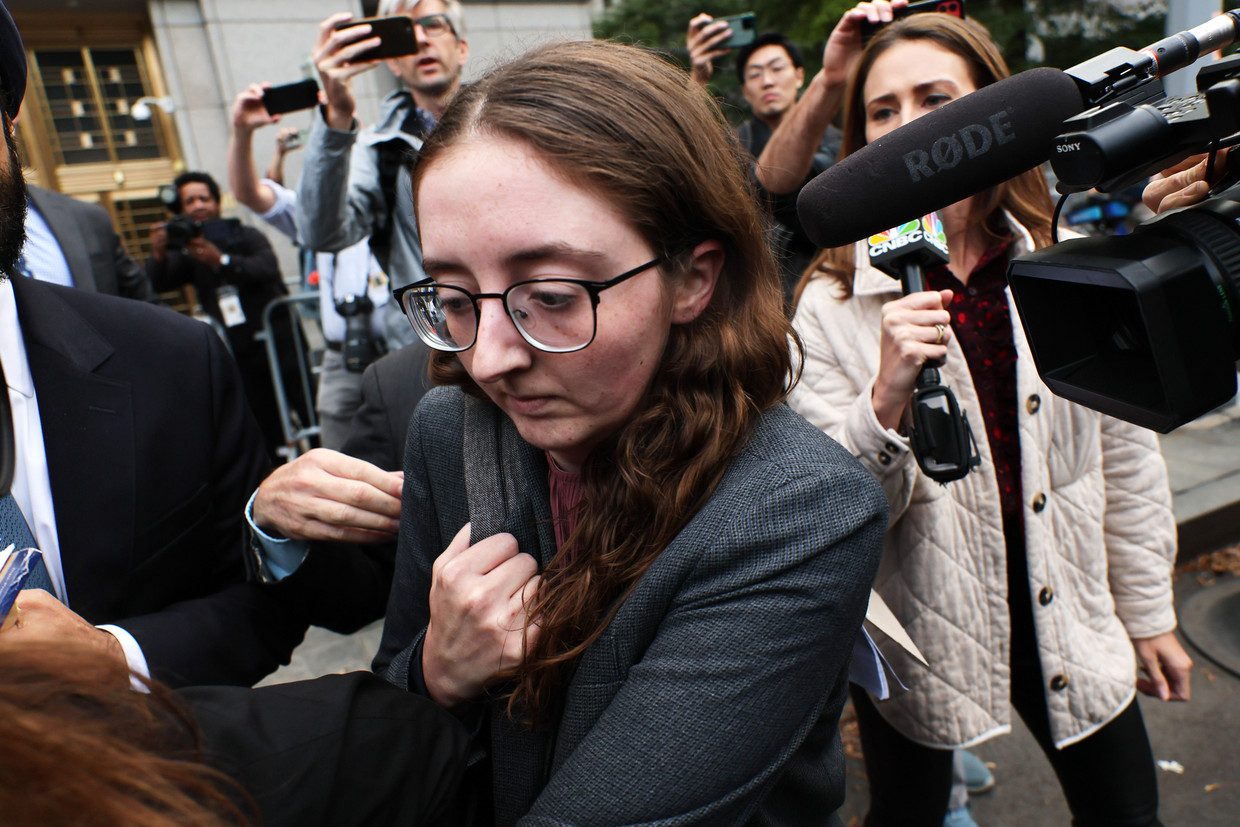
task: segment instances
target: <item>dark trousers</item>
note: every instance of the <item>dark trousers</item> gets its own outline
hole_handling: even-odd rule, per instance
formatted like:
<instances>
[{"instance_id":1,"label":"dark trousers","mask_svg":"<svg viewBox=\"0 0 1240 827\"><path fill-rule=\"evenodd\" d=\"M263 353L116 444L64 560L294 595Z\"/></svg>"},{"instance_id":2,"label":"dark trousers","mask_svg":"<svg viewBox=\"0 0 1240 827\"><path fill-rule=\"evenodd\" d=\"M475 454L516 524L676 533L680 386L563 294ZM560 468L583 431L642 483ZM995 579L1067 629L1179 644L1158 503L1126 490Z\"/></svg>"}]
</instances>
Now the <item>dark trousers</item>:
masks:
<instances>
[{"instance_id":1,"label":"dark trousers","mask_svg":"<svg viewBox=\"0 0 1240 827\"><path fill-rule=\"evenodd\" d=\"M1038 657L1023 537L1020 525L1005 526L1008 542L1009 603L1011 616L1011 703L1034 737L1055 771L1077 827L1158 827L1157 783L1151 749L1141 713L1135 699L1119 716L1083 740L1061 750L1054 748L1045 702L1045 681ZM864 691L852 686L852 697L857 714L871 798L866 827L941 827L947 809L952 779L952 751L925 747L904 737L884 720Z\"/></svg>"}]
</instances>

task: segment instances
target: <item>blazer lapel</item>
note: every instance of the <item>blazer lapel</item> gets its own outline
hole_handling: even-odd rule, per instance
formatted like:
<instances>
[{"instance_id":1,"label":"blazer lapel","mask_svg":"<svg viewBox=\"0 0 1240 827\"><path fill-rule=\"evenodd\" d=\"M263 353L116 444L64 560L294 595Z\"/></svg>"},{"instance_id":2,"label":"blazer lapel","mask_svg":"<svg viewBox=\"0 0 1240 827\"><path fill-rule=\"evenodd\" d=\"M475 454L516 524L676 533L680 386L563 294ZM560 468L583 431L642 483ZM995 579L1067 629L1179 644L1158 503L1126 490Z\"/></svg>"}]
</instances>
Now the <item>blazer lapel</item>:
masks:
<instances>
[{"instance_id":1,"label":"blazer lapel","mask_svg":"<svg viewBox=\"0 0 1240 827\"><path fill-rule=\"evenodd\" d=\"M38 403L63 569L71 608L91 622L112 605L104 596L123 594L134 542L135 444L130 384L95 374L112 354L112 346L50 287L24 279L14 279L14 292Z\"/></svg>"},{"instance_id":2,"label":"blazer lapel","mask_svg":"<svg viewBox=\"0 0 1240 827\"><path fill-rule=\"evenodd\" d=\"M58 243L65 258L76 287L92 292L97 292L88 249L83 241L84 228L75 225L73 215L56 199L49 197L45 191L32 187L28 191L31 200L40 212Z\"/></svg>"},{"instance_id":3,"label":"blazer lapel","mask_svg":"<svg viewBox=\"0 0 1240 827\"><path fill-rule=\"evenodd\" d=\"M463 441L472 543L504 530L514 535L521 550L535 557L541 570L556 552L549 502L546 466L542 452L522 440L512 422L489 403L466 396ZM543 785L551 756L552 734L545 728L531 730L507 716L504 701L492 701L490 714L492 777L496 826L513 825L532 805Z\"/></svg>"}]
</instances>

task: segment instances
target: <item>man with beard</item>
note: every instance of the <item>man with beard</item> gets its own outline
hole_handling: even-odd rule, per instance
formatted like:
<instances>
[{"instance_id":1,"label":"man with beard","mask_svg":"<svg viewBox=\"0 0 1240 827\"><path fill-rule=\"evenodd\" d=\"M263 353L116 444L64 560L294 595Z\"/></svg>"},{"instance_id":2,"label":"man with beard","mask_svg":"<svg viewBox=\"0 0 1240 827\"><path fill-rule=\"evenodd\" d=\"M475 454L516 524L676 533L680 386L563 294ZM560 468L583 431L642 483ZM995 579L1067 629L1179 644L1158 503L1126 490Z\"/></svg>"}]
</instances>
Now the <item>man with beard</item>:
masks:
<instances>
[{"instance_id":1,"label":"man with beard","mask_svg":"<svg viewBox=\"0 0 1240 827\"><path fill-rule=\"evenodd\" d=\"M355 116L356 102L351 89L352 78L375 67L379 61L360 57L380 43L369 25L335 28L350 19L349 13L335 15L322 22L315 57L326 102L313 119L299 190L298 221L302 244L319 252L337 252L369 236L372 249L395 289L425 277L413 208L408 165L460 86L461 74L468 55L459 0L382 0L377 11L380 16L405 15L413 20L417 53L383 61L405 88L386 97L377 124L359 132ZM417 340L394 301L374 311L384 313L382 321L390 350Z\"/></svg>"},{"instance_id":2,"label":"man with beard","mask_svg":"<svg viewBox=\"0 0 1240 827\"><path fill-rule=\"evenodd\" d=\"M0 154L0 351L11 409L16 463L11 494L0 498L0 546L39 547L44 556L14 603L13 621L1 634L10 645L52 647L72 640L92 646L143 674L174 684L251 684L286 660L307 626L257 586L245 582L241 509L268 469L260 434L244 400L236 367L210 327L160 307L15 276L22 243L26 197L12 126L24 93L27 69L20 37L5 7L0 3L0 119L7 151Z\"/></svg>"}]
</instances>

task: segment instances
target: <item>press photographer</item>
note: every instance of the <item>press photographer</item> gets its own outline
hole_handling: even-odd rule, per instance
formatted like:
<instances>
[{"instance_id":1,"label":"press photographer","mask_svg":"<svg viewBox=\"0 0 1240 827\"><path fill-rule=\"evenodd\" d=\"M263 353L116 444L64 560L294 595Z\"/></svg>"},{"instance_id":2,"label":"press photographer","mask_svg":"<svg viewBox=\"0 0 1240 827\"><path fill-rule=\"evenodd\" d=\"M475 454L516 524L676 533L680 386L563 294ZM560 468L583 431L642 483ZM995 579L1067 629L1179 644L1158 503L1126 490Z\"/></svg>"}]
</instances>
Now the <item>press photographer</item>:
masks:
<instances>
[{"instance_id":1,"label":"press photographer","mask_svg":"<svg viewBox=\"0 0 1240 827\"><path fill-rule=\"evenodd\" d=\"M175 179L174 217L151 228L152 255L146 263L148 276L159 292L192 284L200 307L226 330L229 344L242 373L250 406L261 426L270 455L284 442L266 350L255 335L261 330L263 309L270 301L286 294L275 253L264 235L236 220L220 218L220 187L210 175L202 172L185 172Z\"/></svg>"}]
</instances>

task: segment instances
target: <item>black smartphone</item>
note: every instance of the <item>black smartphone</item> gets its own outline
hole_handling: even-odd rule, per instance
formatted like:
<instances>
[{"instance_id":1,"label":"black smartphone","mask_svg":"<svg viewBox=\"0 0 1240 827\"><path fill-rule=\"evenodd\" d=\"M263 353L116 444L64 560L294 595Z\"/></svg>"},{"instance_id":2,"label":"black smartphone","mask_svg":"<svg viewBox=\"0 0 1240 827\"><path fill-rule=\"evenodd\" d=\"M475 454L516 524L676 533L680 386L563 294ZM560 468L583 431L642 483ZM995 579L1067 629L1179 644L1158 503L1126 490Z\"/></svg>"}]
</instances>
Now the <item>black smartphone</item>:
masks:
<instances>
[{"instance_id":1,"label":"black smartphone","mask_svg":"<svg viewBox=\"0 0 1240 827\"><path fill-rule=\"evenodd\" d=\"M756 16L754 12L746 12L746 13L718 18L718 20L726 21L731 29L731 36L722 45L734 50L752 44L756 37Z\"/></svg>"},{"instance_id":2,"label":"black smartphone","mask_svg":"<svg viewBox=\"0 0 1240 827\"><path fill-rule=\"evenodd\" d=\"M312 108L318 104L318 83L311 78L295 82L271 87L264 90L262 98L264 106L270 115L275 115Z\"/></svg>"},{"instance_id":3,"label":"black smartphone","mask_svg":"<svg viewBox=\"0 0 1240 827\"><path fill-rule=\"evenodd\" d=\"M893 17L898 20L911 14L922 13L939 13L948 14L962 19L966 18L965 9L965 0L922 0L893 10ZM868 43L871 37L881 29L884 23L875 24L867 20L862 22L861 29L862 43Z\"/></svg>"},{"instance_id":4,"label":"black smartphone","mask_svg":"<svg viewBox=\"0 0 1240 827\"><path fill-rule=\"evenodd\" d=\"M414 54L418 51L412 18L405 15L352 19L336 24L335 29L344 29L368 23L373 31L365 39L376 36L381 39L379 45L354 58L352 63L359 63Z\"/></svg>"}]
</instances>

